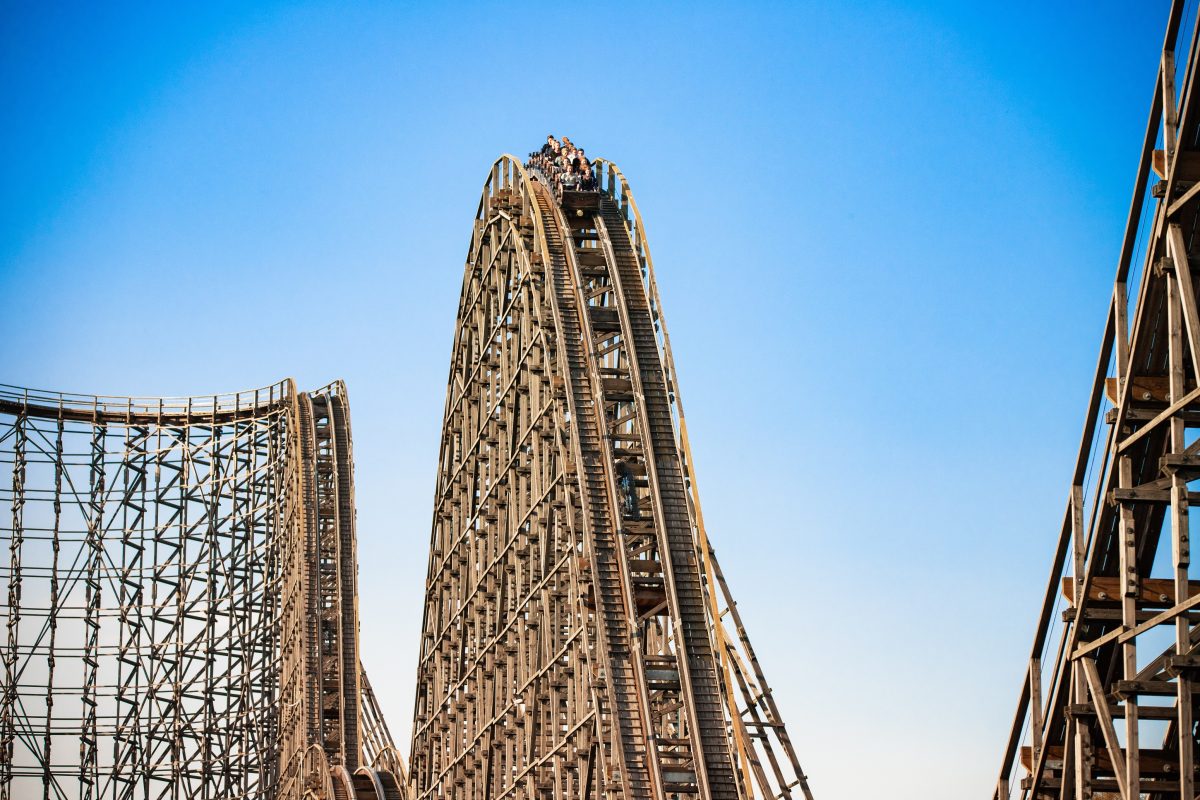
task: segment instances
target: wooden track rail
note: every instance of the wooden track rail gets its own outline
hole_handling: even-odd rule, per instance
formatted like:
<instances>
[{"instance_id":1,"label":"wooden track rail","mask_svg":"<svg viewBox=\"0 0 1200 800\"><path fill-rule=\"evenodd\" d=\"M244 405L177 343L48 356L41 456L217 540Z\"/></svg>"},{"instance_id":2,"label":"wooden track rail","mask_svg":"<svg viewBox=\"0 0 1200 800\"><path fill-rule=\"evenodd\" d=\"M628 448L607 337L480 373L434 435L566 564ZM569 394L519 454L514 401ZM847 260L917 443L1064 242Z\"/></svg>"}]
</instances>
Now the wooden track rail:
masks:
<instances>
[{"instance_id":1,"label":"wooden track rail","mask_svg":"<svg viewBox=\"0 0 1200 800\"><path fill-rule=\"evenodd\" d=\"M615 491L612 485L594 399L594 385L581 327L587 325L587 306L580 307L577 301L577 284L568 266L562 234L549 190L540 186L534 190L545 227L555 321L561 334L561 351L566 368L568 406L575 429L576 456L582 485L581 504L585 521L585 534L590 548L596 610L599 618L598 637L602 642L608 680L610 708L618 741L618 762L630 798L647 798L655 795L654 787L662 782L650 759L649 721L645 716L645 677L629 621L636 617L636 603L630 585L628 559L618 539L619 533L613 514Z\"/></svg>"}]
</instances>

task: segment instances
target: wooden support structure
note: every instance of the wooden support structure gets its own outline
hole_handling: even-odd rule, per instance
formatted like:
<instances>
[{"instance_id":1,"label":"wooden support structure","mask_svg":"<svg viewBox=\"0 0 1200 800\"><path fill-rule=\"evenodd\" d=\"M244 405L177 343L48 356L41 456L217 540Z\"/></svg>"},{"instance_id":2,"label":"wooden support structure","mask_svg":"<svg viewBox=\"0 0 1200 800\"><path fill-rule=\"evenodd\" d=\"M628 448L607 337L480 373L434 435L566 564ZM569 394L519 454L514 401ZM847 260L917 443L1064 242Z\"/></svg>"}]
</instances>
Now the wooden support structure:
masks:
<instances>
[{"instance_id":1,"label":"wooden support structure","mask_svg":"<svg viewBox=\"0 0 1200 800\"><path fill-rule=\"evenodd\" d=\"M611 163L597 160L601 192L551 191L546 176L506 155L496 162L484 186L469 251L454 339L438 473L410 765L411 800L501 798L811 800L811 792L703 528L673 360L641 217L623 174Z\"/></svg>"},{"instance_id":2,"label":"wooden support structure","mask_svg":"<svg viewBox=\"0 0 1200 800\"><path fill-rule=\"evenodd\" d=\"M1031 653L993 799L1042 798L1195 798L1196 714L1193 685L1200 662L1200 578L1190 575L1189 508L1200 496L1193 484L1200 476L1200 389L1200 313L1195 290L1200 212L1200 98L1196 97L1197 21L1176 1L1170 12L1133 199L1070 492Z\"/></svg>"},{"instance_id":3,"label":"wooden support structure","mask_svg":"<svg viewBox=\"0 0 1200 800\"><path fill-rule=\"evenodd\" d=\"M0 460L13 464L12 490L1 495L13 510L0 531L7 554L3 691L0 695L0 798L248 797L401 800L405 769L359 662L352 460L347 396L340 381L315 392L298 392L290 379L261 390L198 398L122 398L56 394L0 386Z\"/></svg>"}]
</instances>

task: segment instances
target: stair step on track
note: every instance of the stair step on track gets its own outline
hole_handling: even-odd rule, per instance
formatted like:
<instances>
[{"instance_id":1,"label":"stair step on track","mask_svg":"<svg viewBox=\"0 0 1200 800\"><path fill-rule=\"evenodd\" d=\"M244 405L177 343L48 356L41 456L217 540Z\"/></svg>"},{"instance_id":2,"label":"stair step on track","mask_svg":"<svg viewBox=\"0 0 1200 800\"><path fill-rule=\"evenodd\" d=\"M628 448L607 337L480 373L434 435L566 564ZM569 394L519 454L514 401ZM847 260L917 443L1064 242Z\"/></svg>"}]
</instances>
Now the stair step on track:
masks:
<instances>
[{"instance_id":1,"label":"stair step on track","mask_svg":"<svg viewBox=\"0 0 1200 800\"><path fill-rule=\"evenodd\" d=\"M648 767L649 754L641 723L640 697L635 683L628 644L628 623L624 613L621 575L615 562L617 542L607 505L608 500L601 461L603 457L590 388L587 359L581 343L581 327L577 321L580 313L551 202L543 187L538 187L535 194L547 234L551 278L555 286L553 295L557 302L557 314L567 340L564 348L572 393L574 418L580 455L586 466L582 473L592 522L593 552L596 561L597 603L600 609L610 676L609 686L615 707L610 711L619 731L624 762L623 779L629 791L627 796L638 799L651 797Z\"/></svg>"},{"instance_id":2,"label":"stair step on track","mask_svg":"<svg viewBox=\"0 0 1200 800\"><path fill-rule=\"evenodd\" d=\"M664 539L671 553L666 560L672 569L686 669L687 689L690 693L709 794L714 798L737 797L716 668L716 659L709 636L707 614L682 481L682 468L675 442L673 421L663 376L660 351L639 262L626 231L624 219L610 198L602 198L601 218L615 262L609 270L626 306L626 317L632 330L625 332L633 345L632 355L639 374L642 391L637 412L642 415L651 437L648 449L653 453L659 502L664 514Z\"/></svg>"}]
</instances>

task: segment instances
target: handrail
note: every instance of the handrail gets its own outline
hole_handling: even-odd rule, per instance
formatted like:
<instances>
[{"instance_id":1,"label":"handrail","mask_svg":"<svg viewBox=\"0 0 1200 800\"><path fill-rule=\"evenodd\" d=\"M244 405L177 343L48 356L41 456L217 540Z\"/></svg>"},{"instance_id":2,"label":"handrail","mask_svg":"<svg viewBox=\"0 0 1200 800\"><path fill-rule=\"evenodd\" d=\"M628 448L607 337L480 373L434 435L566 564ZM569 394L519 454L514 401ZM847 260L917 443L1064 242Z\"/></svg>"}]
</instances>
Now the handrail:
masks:
<instances>
[{"instance_id":1,"label":"handrail","mask_svg":"<svg viewBox=\"0 0 1200 800\"><path fill-rule=\"evenodd\" d=\"M25 408L31 415L91 419L98 417L116 421L132 417L195 417L199 420L224 412L245 413L260 410L268 411L283 406L296 390L293 378L285 378L273 384L253 389L211 395L143 397L62 392L27 388L0 383L0 403L9 408Z\"/></svg>"}]
</instances>

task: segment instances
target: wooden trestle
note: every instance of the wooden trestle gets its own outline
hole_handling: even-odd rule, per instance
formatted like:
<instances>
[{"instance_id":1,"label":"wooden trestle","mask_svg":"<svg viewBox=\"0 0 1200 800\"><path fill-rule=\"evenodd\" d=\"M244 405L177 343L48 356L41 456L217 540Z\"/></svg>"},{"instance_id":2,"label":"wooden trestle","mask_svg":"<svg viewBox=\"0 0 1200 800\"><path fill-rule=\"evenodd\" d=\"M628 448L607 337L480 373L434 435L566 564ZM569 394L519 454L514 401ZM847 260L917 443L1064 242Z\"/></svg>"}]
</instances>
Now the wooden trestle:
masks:
<instances>
[{"instance_id":1,"label":"wooden trestle","mask_svg":"<svg viewBox=\"0 0 1200 800\"><path fill-rule=\"evenodd\" d=\"M1200 594L1190 574L1190 488L1200 476L1200 389L1200 312L1195 291L1200 211L1200 100L1196 95L1198 21L1192 12L1188 31L1182 28L1185 3L1176 1L1171 9L1130 213L1078 456L1032 650L993 798L1186 798L1196 798L1196 682L1200 675Z\"/></svg>"},{"instance_id":2,"label":"wooden trestle","mask_svg":"<svg viewBox=\"0 0 1200 800\"><path fill-rule=\"evenodd\" d=\"M359 663L351 440L345 387L339 383L305 394L287 381L264 389L208 398L142 399L53 394L0 386L0 458L13 472L0 496L12 509L0 528L8 558L0 710L0 798L83 798L238 797L402 800L405 770Z\"/></svg>"},{"instance_id":3,"label":"wooden trestle","mask_svg":"<svg viewBox=\"0 0 1200 800\"><path fill-rule=\"evenodd\" d=\"M669 344L640 217L623 176L612 164L598 161L604 192L552 194L545 179L506 155L497 161L485 185L469 253L454 343L438 477L410 765L411 798L720 798L811 798L810 790L704 533Z\"/></svg>"}]
</instances>

